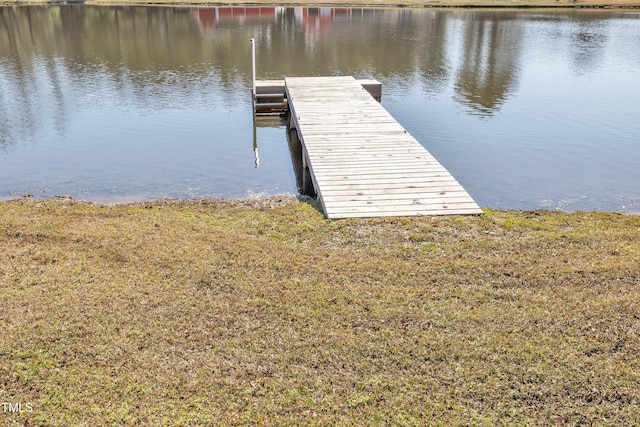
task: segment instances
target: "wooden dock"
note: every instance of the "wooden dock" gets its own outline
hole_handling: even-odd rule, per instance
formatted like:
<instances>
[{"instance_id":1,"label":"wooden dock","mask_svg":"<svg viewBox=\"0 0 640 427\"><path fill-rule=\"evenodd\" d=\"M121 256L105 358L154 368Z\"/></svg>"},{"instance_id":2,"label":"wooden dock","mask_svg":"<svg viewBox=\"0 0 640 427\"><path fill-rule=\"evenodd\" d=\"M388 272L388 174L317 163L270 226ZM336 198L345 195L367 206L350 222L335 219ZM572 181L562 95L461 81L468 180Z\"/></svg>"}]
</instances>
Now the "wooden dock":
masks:
<instances>
[{"instance_id":1,"label":"wooden dock","mask_svg":"<svg viewBox=\"0 0 640 427\"><path fill-rule=\"evenodd\" d=\"M480 208L453 176L378 103L353 77L334 77L285 77L285 88L290 114L290 126L295 128L302 147L303 162L308 169L327 218L469 214L482 214Z\"/></svg>"}]
</instances>

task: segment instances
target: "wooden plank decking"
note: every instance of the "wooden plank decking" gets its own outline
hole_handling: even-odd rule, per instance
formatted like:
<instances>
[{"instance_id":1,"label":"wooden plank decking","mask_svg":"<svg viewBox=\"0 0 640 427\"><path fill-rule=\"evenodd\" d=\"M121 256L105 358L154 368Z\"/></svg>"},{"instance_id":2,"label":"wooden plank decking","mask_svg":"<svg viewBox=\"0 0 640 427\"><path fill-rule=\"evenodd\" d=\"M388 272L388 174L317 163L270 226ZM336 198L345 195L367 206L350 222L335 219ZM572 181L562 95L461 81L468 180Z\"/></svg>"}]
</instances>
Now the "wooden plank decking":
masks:
<instances>
[{"instance_id":1,"label":"wooden plank decking","mask_svg":"<svg viewBox=\"0 0 640 427\"><path fill-rule=\"evenodd\" d=\"M353 77L285 77L285 83L292 124L296 128L316 191L328 218L465 214L482 214L480 208L448 171L385 110Z\"/></svg>"}]
</instances>

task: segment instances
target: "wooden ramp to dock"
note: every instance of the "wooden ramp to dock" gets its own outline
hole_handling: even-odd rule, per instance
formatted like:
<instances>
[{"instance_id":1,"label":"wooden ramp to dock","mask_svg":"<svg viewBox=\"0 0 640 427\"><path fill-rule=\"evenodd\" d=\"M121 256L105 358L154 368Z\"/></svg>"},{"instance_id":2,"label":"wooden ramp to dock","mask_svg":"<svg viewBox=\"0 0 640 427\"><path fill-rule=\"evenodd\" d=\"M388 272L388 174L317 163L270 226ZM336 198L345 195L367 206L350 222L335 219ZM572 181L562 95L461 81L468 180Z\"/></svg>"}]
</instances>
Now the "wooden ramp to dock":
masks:
<instances>
[{"instance_id":1,"label":"wooden ramp to dock","mask_svg":"<svg viewBox=\"0 0 640 427\"><path fill-rule=\"evenodd\" d=\"M353 77L286 77L285 82L290 114L290 125L296 129L315 189L328 218L464 214L482 214L481 210L467 192L439 162L392 117Z\"/></svg>"}]
</instances>

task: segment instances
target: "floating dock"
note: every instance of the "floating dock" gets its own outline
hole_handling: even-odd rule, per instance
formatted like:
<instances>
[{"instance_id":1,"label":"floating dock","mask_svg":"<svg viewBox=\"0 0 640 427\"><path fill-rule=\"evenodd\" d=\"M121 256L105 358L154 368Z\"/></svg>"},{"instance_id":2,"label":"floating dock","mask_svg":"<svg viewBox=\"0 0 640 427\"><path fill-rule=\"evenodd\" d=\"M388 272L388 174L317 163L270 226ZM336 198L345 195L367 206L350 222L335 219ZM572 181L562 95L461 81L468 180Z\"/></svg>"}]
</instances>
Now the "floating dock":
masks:
<instances>
[{"instance_id":1,"label":"floating dock","mask_svg":"<svg viewBox=\"0 0 640 427\"><path fill-rule=\"evenodd\" d=\"M309 170L314 186L327 218L469 214L482 214L481 210L467 192L443 166L386 111L354 77L333 77L285 77L285 88L290 117L290 126L296 129L297 136L302 146L303 163Z\"/></svg>"}]
</instances>

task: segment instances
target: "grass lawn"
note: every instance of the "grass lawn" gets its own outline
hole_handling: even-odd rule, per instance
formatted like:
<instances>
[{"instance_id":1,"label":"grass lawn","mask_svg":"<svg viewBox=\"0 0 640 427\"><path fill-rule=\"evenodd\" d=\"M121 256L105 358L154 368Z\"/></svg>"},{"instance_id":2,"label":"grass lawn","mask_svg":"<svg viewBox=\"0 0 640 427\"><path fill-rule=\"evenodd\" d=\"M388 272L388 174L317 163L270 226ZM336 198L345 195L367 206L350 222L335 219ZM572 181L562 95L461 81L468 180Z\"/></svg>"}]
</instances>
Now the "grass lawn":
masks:
<instances>
[{"instance_id":1,"label":"grass lawn","mask_svg":"<svg viewBox=\"0 0 640 427\"><path fill-rule=\"evenodd\" d=\"M606 425L627 426L640 424L640 216L600 213L487 211L478 217L427 217L328 221L311 204L284 197L253 201L163 202L108 206L66 200L0 202L0 402L22 405L0 408L0 426L235 425L285 426L302 425Z\"/></svg>"}]
</instances>

